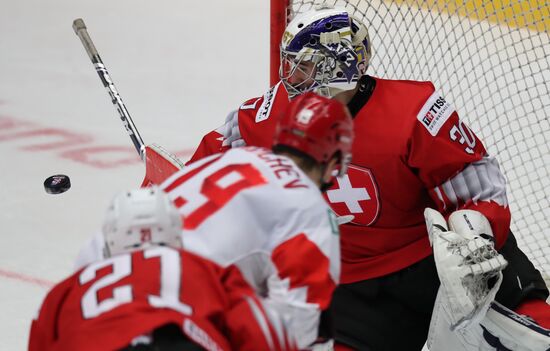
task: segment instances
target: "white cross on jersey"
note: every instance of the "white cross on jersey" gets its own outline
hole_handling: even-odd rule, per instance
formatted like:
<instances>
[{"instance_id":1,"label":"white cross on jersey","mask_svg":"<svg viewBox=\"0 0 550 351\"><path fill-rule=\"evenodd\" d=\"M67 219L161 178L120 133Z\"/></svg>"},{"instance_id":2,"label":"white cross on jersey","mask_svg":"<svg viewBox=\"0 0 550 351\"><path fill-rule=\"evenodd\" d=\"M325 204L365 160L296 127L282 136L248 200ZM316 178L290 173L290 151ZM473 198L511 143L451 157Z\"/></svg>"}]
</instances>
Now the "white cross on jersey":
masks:
<instances>
[{"instance_id":1,"label":"white cross on jersey","mask_svg":"<svg viewBox=\"0 0 550 351\"><path fill-rule=\"evenodd\" d=\"M371 198L367 191L367 189L363 187L359 188L353 188L349 179L349 177L347 174L342 177L336 178L338 185L338 189L331 190L327 191L327 197L331 203L337 203L344 202L346 205L350 213L364 213L358 201L370 200Z\"/></svg>"}]
</instances>

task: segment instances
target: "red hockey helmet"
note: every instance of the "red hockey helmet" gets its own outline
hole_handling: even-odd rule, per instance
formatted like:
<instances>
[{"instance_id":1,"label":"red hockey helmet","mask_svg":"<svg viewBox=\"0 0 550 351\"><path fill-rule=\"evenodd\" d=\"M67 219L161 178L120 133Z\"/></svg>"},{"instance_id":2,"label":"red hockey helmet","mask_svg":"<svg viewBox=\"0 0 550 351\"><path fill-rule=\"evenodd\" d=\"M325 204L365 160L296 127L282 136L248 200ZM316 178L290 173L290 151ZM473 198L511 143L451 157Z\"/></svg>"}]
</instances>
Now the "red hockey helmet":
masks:
<instances>
[{"instance_id":1,"label":"red hockey helmet","mask_svg":"<svg viewBox=\"0 0 550 351\"><path fill-rule=\"evenodd\" d=\"M300 95L292 100L278 122L273 144L287 146L306 154L320 163L328 162L338 152L340 156L340 168L339 175L344 175L351 158L351 153L353 137L353 121L347 107L338 101L320 96L311 92Z\"/></svg>"}]
</instances>

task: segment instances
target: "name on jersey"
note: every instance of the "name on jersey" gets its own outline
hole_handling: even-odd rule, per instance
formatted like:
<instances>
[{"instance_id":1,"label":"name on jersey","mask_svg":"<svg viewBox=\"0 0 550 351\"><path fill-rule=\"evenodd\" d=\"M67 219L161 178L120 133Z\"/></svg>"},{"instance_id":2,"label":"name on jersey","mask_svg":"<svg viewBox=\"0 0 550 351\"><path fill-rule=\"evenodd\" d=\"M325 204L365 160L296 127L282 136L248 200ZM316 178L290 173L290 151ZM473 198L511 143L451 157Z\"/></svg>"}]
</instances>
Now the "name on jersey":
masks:
<instances>
[{"instance_id":1,"label":"name on jersey","mask_svg":"<svg viewBox=\"0 0 550 351\"><path fill-rule=\"evenodd\" d=\"M443 125L454 111L454 109L451 104L444 99L438 92L434 92L426 102L418 114L417 118L433 137L437 134Z\"/></svg>"},{"instance_id":2,"label":"name on jersey","mask_svg":"<svg viewBox=\"0 0 550 351\"><path fill-rule=\"evenodd\" d=\"M255 121L257 123L265 120L269 118L277 91L281 83L279 83L273 86L264 94L263 101L258 110L256 114Z\"/></svg>"},{"instance_id":3,"label":"name on jersey","mask_svg":"<svg viewBox=\"0 0 550 351\"><path fill-rule=\"evenodd\" d=\"M249 150L255 152L258 157L267 163L272 170L275 176L282 181L285 188L308 188L307 183L302 178L303 173L298 171L291 160L285 157L274 154L269 150L262 148L249 147Z\"/></svg>"},{"instance_id":4,"label":"name on jersey","mask_svg":"<svg viewBox=\"0 0 550 351\"><path fill-rule=\"evenodd\" d=\"M199 344L208 350L220 351L224 350L208 335L208 333L201 328L190 319L185 319L183 326L184 331L186 335Z\"/></svg>"}]
</instances>

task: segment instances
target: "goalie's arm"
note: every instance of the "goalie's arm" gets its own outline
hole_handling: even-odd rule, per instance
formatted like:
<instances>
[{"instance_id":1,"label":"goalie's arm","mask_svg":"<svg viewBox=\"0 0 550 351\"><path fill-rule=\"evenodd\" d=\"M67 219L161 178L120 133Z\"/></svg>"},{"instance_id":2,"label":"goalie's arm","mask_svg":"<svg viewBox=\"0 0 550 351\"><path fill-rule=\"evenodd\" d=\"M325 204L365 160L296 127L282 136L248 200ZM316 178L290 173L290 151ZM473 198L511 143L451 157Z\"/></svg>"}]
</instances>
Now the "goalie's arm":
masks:
<instances>
[{"instance_id":1,"label":"goalie's arm","mask_svg":"<svg viewBox=\"0 0 550 351\"><path fill-rule=\"evenodd\" d=\"M498 249L503 245L508 235L511 217L506 195L506 182L495 158L484 156L479 160L468 164L461 170L453 176L445 180L438 185L432 188L431 194L439 209L447 217L455 211L464 209L477 211L483 214L489 222Z\"/></svg>"},{"instance_id":2,"label":"goalie's arm","mask_svg":"<svg viewBox=\"0 0 550 351\"><path fill-rule=\"evenodd\" d=\"M456 210L465 209L475 210L484 214L490 222L498 247L502 246L508 236L510 221L510 214L506 192L506 180L500 169L496 158L489 156L482 142L459 117L457 112L453 110L453 106L447 103L447 114L438 122L441 126L437 132L431 133L421 120L416 120L411 134L407 157L408 166L417 172L419 178L426 188L438 209L446 217Z\"/></svg>"},{"instance_id":3,"label":"goalie's arm","mask_svg":"<svg viewBox=\"0 0 550 351\"><path fill-rule=\"evenodd\" d=\"M186 165L195 162L205 157L218 153L222 151L222 145L223 135L216 129L206 134L202 139L191 158L184 164Z\"/></svg>"},{"instance_id":4,"label":"goalie's arm","mask_svg":"<svg viewBox=\"0 0 550 351\"><path fill-rule=\"evenodd\" d=\"M239 110L234 110L229 113L223 125L205 135L202 139L199 145L190 160L185 163L187 165L205 157L212 155L216 153L224 152L233 147L244 146L245 144L240 133L239 124Z\"/></svg>"}]
</instances>

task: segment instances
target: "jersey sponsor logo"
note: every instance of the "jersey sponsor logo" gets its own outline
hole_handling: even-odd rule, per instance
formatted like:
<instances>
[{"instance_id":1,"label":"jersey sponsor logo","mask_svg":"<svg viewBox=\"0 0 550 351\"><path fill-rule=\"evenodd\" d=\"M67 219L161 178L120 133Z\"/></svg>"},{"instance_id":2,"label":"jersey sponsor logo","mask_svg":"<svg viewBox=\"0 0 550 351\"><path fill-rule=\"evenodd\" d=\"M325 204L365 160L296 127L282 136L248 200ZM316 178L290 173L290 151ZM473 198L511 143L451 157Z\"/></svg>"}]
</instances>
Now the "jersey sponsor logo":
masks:
<instances>
[{"instance_id":1,"label":"jersey sponsor logo","mask_svg":"<svg viewBox=\"0 0 550 351\"><path fill-rule=\"evenodd\" d=\"M256 115L255 120L256 123L263 121L269 118L273 105L276 94L281 83L280 82L269 89L264 95L263 101Z\"/></svg>"},{"instance_id":2,"label":"jersey sponsor logo","mask_svg":"<svg viewBox=\"0 0 550 351\"><path fill-rule=\"evenodd\" d=\"M433 136L437 135L437 134L443 125L454 111L454 109L451 104L444 99L438 92L434 92L426 102L416 117L429 132Z\"/></svg>"},{"instance_id":3,"label":"jersey sponsor logo","mask_svg":"<svg viewBox=\"0 0 550 351\"><path fill-rule=\"evenodd\" d=\"M325 196L335 213L339 216L353 215L355 217L350 223L366 226L372 225L377 219L380 211L379 191L373 174L370 169L365 168L350 164L347 174L337 179L333 186L326 192Z\"/></svg>"}]
</instances>

